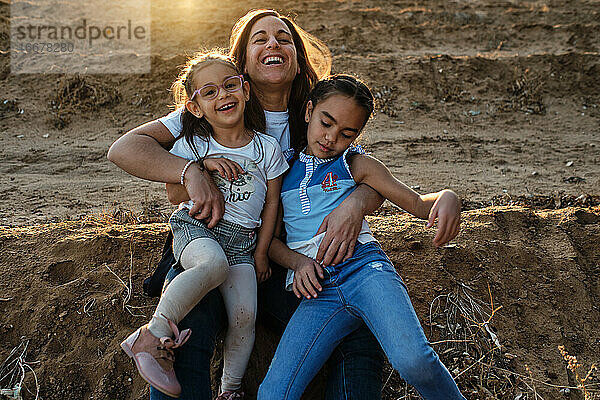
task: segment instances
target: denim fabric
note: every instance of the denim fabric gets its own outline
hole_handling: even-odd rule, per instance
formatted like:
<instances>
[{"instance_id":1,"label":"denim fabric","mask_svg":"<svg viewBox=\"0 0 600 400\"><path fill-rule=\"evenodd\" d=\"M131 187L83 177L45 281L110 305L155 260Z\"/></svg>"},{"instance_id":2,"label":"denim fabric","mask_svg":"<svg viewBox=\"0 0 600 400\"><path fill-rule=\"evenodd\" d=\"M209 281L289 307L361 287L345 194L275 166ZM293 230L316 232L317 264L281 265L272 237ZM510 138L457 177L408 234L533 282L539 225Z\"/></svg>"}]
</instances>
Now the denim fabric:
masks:
<instances>
[{"instance_id":1,"label":"denim fabric","mask_svg":"<svg viewBox=\"0 0 600 400\"><path fill-rule=\"evenodd\" d=\"M376 337L393 366L408 383L412 384L425 399L464 399L452 378L427 341L411 303L405 286L392 264L376 242L362 244L358 243L352 258L336 266L325 267L326 275L322 282L323 290L316 299L303 299L290 321L279 344L266 377L259 389L258 400L280 400L299 399L308 384L344 337L357 329L364 321Z\"/></svg>"},{"instance_id":2,"label":"denim fabric","mask_svg":"<svg viewBox=\"0 0 600 400\"><path fill-rule=\"evenodd\" d=\"M210 360L213 355L217 333L227 326L226 313L220 291L216 289L207 294L202 300L178 325L180 329L192 328L192 334L187 343L180 349L176 349L175 371L182 388L181 400L212 400L210 376ZM346 337L334 351L328 363L329 367L327 386L324 399L331 400L374 400L381 399L382 373L384 358L381 348L373 335L365 325L361 323L360 328ZM284 290L286 270L279 266L272 264L273 276L258 287L258 316L259 322L280 333L284 331L286 325L300 302L293 293ZM173 399L151 387L150 392L150 400L168 400ZM181 271L181 267L168 271L167 280L171 279Z\"/></svg>"},{"instance_id":3,"label":"denim fabric","mask_svg":"<svg viewBox=\"0 0 600 400\"><path fill-rule=\"evenodd\" d=\"M381 399L382 387L382 376L385 357L379 343L365 324L361 323L359 327L343 339L333 352L327 363L328 370L327 377L327 384L324 399L329 400L376 400ZM301 301L293 293L283 289L285 284L287 269L275 264L271 264L272 274L271 278L259 286L258 322L281 334Z\"/></svg>"}]
</instances>

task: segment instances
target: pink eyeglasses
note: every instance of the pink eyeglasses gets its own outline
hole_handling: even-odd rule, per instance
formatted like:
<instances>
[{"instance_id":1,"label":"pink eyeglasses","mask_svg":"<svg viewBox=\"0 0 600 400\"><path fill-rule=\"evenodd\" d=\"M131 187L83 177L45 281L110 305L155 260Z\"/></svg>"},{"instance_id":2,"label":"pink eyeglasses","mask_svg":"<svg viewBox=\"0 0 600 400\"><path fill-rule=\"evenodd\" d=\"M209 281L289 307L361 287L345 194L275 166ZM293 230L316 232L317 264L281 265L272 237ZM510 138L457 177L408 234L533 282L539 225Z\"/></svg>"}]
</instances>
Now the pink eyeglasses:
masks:
<instances>
[{"instance_id":1,"label":"pink eyeglasses","mask_svg":"<svg viewBox=\"0 0 600 400\"><path fill-rule=\"evenodd\" d=\"M221 86L225 91L232 93L237 91L241 89L244 81L243 75L234 75L224 79L222 85L208 84L203 86L194 92L189 100L193 100L197 94L204 100L211 100L217 97Z\"/></svg>"}]
</instances>

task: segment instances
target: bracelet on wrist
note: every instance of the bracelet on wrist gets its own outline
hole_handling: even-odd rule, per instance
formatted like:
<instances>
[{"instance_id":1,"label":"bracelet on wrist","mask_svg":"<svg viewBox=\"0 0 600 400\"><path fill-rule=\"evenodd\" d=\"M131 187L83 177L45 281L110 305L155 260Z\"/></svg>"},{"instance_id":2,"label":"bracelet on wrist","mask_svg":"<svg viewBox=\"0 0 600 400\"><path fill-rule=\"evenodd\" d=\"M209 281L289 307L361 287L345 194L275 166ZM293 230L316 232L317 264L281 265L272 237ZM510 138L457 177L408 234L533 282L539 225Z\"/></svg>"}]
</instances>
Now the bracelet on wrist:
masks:
<instances>
[{"instance_id":1,"label":"bracelet on wrist","mask_svg":"<svg viewBox=\"0 0 600 400\"><path fill-rule=\"evenodd\" d=\"M180 177L180 181L181 185L184 185L184 180L185 174L191 165L196 161L193 160L189 160L191 161L188 161L182 170Z\"/></svg>"}]
</instances>

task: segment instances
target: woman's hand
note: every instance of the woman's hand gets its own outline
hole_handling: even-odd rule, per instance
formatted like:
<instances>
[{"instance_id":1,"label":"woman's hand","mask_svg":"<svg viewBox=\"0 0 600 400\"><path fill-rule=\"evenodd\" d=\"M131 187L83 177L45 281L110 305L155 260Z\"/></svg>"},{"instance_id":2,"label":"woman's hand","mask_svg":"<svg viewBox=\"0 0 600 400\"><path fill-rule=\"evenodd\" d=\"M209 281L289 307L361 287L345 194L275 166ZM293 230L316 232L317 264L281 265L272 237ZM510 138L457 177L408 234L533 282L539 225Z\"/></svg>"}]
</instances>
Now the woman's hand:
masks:
<instances>
[{"instance_id":1,"label":"woman's hand","mask_svg":"<svg viewBox=\"0 0 600 400\"><path fill-rule=\"evenodd\" d=\"M305 296L308 300L312 297L317 298L317 292L323 290L318 280L317 276L322 279L324 278L322 266L315 261L303 255L298 254L298 261L295 266L294 280L293 285L293 291L298 298Z\"/></svg>"},{"instance_id":2,"label":"woman's hand","mask_svg":"<svg viewBox=\"0 0 600 400\"><path fill-rule=\"evenodd\" d=\"M378 192L367 185L361 184L337 207L324 219L318 230L317 235L325 231L326 233L320 245L316 256L316 260L324 265L335 265L350 258L353 254L355 245L362 226L364 215L377 209L382 204L384 199Z\"/></svg>"},{"instance_id":3,"label":"woman's hand","mask_svg":"<svg viewBox=\"0 0 600 400\"><path fill-rule=\"evenodd\" d=\"M255 264L255 269L257 277L257 283L261 283L270 277L271 273L271 269L269 264L269 260L266 254L259 252L255 252L254 256Z\"/></svg>"},{"instance_id":4,"label":"woman's hand","mask_svg":"<svg viewBox=\"0 0 600 400\"><path fill-rule=\"evenodd\" d=\"M320 245L316 257L317 262L321 262L325 265L335 265L348 259L353 253L356 242L361 229L363 216L362 208L356 206L348 197L336 208L326 216L318 230L317 235L323 232L326 232Z\"/></svg>"},{"instance_id":5,"label":"woman's hand","mask_svg":"<svg viewBox=\"0 0 600 400\"><path fill-rule=\"evenodd\" d=\"M443 245L457 236L459 232L461 219L461 202L458 196L452 190L443 190L433 205L429 213L427 227L428 228L433 226L436 218L438 218L438 229L433 241L434 245L438 247Z\"/></svg>"},{"instance_id":6,"label":"woman's hand","mask_svg":"<svg viewBox=\"0 0 600 400\"><path fill-rule=\"evenodd\" d=\"M190 198L193 202L193 205L189 211L189 215L199 220L204 220L209 228L214 227L224 214L224 198L222 192L218 189L207 171L203 171L197 166L193 164L186 173L184 179L185 188Z\"/></svg>"},{"instance_id":7,"label":"woman's hand","mask_svg":"<svg viewBox=\"0 0 600 400\"><path fill-rule=\"evenodd\" d=\"M236 162L233 161L226 158L205 158L203 162L205 168L209 171L217 171L222 177L231 181L238 179L238 174L244 174L245 172L241 166Z\"/></svg>"}]
</instances>

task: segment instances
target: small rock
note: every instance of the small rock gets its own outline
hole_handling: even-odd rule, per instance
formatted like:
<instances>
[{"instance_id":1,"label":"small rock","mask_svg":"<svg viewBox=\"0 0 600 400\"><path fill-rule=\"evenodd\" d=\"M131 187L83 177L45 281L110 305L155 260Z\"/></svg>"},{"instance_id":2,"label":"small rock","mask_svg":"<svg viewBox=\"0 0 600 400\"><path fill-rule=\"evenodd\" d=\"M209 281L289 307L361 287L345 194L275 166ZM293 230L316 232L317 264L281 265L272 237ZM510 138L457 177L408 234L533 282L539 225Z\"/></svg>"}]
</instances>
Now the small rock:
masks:
<instances>
[{"instance_id":1,"label":"small rock","mask_svg":"<svg viewBox=\"0 0 600 400\"><path fill-rule=\"evenodd\" d=\"M18 135L15 137L20 138L24 138L24 135L20 134L22 135Z\"/></svg>"},{"instance_id":2,"label":"small rock","mask_svg":"<svg viewBox=\"0 0 600 400\"><path fill-rule=\"evenodd\" d=\"M59 318L64 318L68 313L69 312L65 311L59 314Z\"/></svg>"},{"instance_id":3,"label":"small rock","mask_svg":"<svg viewBox=\"0 0 600 400\"><path fill-rule=\"evenodd\" d=\"M46 134L42 135L42 138L48 138L49 136L49 134Z\"/></svg>"},{"instance_id":4,"label":"small rock","mask_svg":"<svg viewBox=\"0 0 600 400\"><path fill-rule=\"evenodd\" d=\"M448 132L445 128L443 131L444 134L448 134Z\"/></svg>"},{"instance_id":5,"label":"small rock","mask_svg":"<svg viewBox=\"0 0 600 400\"><path fill-rule=\"evenodd\" d=\"M416 186L411 186L411 189L415 190L419 190L422 188L418 185L414 185Z\"/></svg>"},{"instance_id":6,"label":"small rock","mask_svg":"<svg viewBox=\"0 0 600 400\"><path fill-rule=\"evenodd\" d=\"M481 114L481 111L477 110L469 110L469 114L472 116L476 116Z\"/></svg>"},{"instance_id":7,"label":"small rock","mask_svg":"<svg viewBox=\"0 0 600 400\"><path fill-rule=\"evenodd\" d=\"M568 167L569 167L573 166L574 162L573 161L570 161L566 162L565 166Z\"/></svg>"},{"instance_id":8,"label":"small rock","mask_svg":"<svg viewBox=\"0 0 600 400\"><path fill-rule=\"evenodd\" d=\"M534 176L536 176L540 174L536 171L533 171L531 175Z\"/></svg>"}]
</instances>

